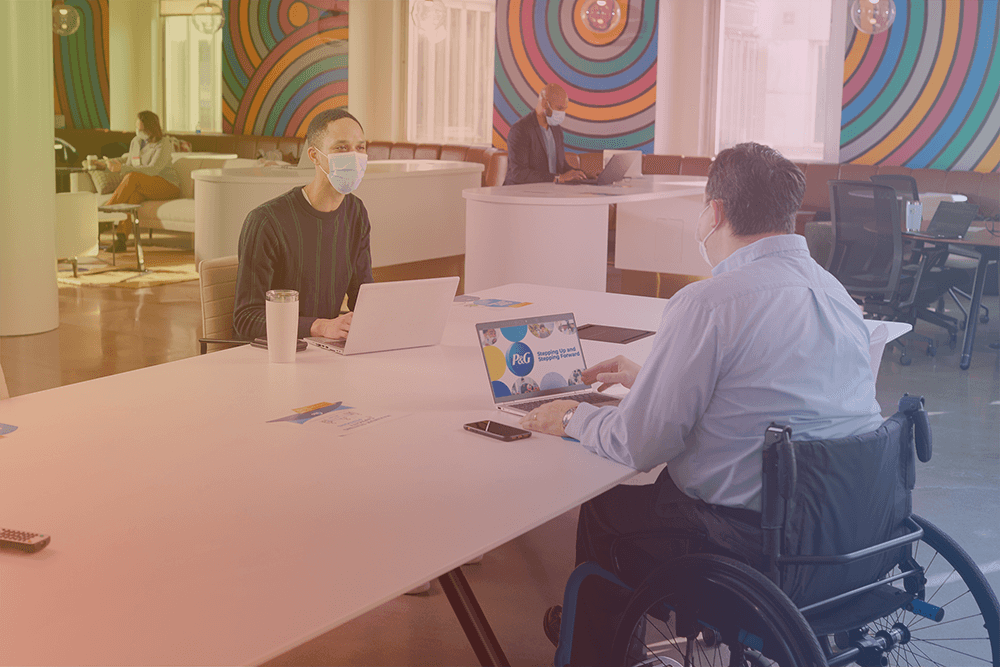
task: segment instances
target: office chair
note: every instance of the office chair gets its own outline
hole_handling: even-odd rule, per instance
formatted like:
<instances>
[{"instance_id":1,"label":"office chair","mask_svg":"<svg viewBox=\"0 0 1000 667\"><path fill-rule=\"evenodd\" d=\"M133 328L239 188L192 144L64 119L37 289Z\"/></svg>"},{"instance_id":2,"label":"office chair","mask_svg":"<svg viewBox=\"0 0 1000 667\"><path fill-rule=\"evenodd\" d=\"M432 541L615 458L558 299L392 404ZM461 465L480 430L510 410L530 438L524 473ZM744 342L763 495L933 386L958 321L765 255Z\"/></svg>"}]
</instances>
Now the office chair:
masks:
<instances>
[{"instance_id":1,"label":"office chair","mask_svg":"<svg viewBox=\"0 0 1000 667\"><path fill-rule=\"evenodd\" d=\"M918 186L915 178L908 175L896 174L872 175L869 179L874 183L891 187L896 191L897 198L908 199L912 201L920 201ZM955 245L949 245L949 255L944 263L945 267L963 270L967 272L974 271L978 263L979 253L974 250ZM969 315L959 297L971 302L971 295L958 287L953 285L949 288L948 293L962 312L963 318L960 328L964 329ZM983 312L979 321L984 324L989 322L989 309L981 303L980 308ZM938 313L943 312L943 300L938 306Z\"/></svg>"},{"instance_id":2,"label":"office chair","mask_svg":"<svg viewBox=\"0 0 1000 667\"><path fill-rule=\"evenodd\" d=\"M207 353L209 344L232 346L249 343L250 341L234 340L233 318L238 260L237 255L202 261L199 267L200 292L203 330L203 338L199 339L201 355Z\"/></svg>"},{"instance_id":3,"label":"office chair","mask_svg":"<svg viewBox=\"0 0 1000 667\"><path fill-rule=\"evenodd\" d=\"M919 318L945 328L949 333L949 344L954 345L957 340L957 319L929 310L926 306L937 301L957 279L954 270L940 267L946 252L929 250L915 251L907 257L904 253L899 207L894 188L865 181L836 181L829 182L834 241L829 270L870 315L880 318L912 324ZM935 339L911 332L906 335L927 341L927 354L932 357L936 352ZM910 362L904 344L899 339L893 342L901 347L900 363L907 366Z\"/></svg>"}]
</instances>

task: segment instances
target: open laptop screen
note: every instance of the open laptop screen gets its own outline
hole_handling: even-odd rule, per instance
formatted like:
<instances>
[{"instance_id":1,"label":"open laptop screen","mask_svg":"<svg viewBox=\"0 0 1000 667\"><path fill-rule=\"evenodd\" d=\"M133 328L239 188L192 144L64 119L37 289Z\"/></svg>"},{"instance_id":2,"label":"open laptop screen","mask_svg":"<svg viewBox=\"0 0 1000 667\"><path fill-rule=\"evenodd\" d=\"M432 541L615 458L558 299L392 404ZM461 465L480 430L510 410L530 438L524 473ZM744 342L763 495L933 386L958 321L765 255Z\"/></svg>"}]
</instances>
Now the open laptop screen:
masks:
<instances>
[{"instance_id":1,"label":"open laptop screen","mask_svg":"<svg viewBox=\"0 0 1000 667\"><path fill-rule=\"evenodd\" d=\"M582 371L586 367L573 313L560 314L476 324L477 331L495 403L503 403L575 391L589 388L582 380Z\"/></svg>"}]
</instances>

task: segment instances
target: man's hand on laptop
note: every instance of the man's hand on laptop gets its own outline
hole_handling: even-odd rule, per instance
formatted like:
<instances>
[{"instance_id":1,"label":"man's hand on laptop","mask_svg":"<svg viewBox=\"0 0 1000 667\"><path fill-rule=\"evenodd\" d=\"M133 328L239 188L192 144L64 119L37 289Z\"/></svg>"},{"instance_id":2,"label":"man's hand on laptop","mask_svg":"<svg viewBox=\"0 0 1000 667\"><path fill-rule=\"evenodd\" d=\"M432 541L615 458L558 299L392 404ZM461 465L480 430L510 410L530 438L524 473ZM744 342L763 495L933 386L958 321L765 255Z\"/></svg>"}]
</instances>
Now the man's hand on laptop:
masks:
<instances>
[{"instance_id":1,"label":"man's hand on laptop","mask_svg":"<svg viewBox=\"0 0 1000 667\"><path fill-rule=\"evenodd\" d=\"M310 330L310 335L332 339L345 339L347 338L353 316L353 312L350 312L335 319L316 319L312 324Z\"/></svg>"},{"instance_id":2,"label":"man's hand on laptop","mask_svg":"<svg viewBox=\"0 0 1000 667\"><path fill-rule=\"evenodd\" d=\"M558 436L566 436L563 424L563 418L567 411L576 407L579 402L567 399L560 399L544 404L533 410L521 419L520 426L527 429Z\"/></svg>"},{"instance_id":3,"label":"man's hand on laptop","mask_svg":"<svg viewBox=\"0 0 1000 667\"><path fill-rule=\"evenodd\" d=\"M558 175L555 180L556 183L565 183L571 181L583 179L589 177L582 170L572 169L569 171Z\"/></svg>"},{"instance_id":4,"label":"man's hand on laptop","mask_svg":"<svg viewBox=\"0 0 1000 667\"><path fill-rule=\"evenodd\" d=\"M597 391L602 392L616 384L620 384L627 388L631 388L641 367L633 361L620 355L608 360L600 362L584 370L582 374L582 381L587 384L598 382L602 383Z\"/></svg>"}]
</instances>

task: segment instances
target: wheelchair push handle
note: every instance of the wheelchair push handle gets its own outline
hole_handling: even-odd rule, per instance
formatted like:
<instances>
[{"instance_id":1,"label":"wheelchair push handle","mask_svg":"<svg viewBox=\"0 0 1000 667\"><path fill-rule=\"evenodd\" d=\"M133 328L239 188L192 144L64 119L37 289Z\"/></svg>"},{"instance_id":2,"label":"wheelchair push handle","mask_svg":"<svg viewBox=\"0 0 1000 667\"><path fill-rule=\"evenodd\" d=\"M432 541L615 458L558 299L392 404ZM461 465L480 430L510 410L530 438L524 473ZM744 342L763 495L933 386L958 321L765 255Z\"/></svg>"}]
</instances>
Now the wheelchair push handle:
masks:
<instances>
[{"instance_id":1,"label":"wheelchair push handle","mask_svg":"<svg viewBox=\"0 0 1000 667\"><path fill-rule=\"evenodd\" d=\"M932 455L932 439L928 415L924 408L924 397L910 396L907 392L899 401L898 410L905 413L913 426L916 451L918 458L921 462L928 462Z\"/></svg>"}]
</instances>

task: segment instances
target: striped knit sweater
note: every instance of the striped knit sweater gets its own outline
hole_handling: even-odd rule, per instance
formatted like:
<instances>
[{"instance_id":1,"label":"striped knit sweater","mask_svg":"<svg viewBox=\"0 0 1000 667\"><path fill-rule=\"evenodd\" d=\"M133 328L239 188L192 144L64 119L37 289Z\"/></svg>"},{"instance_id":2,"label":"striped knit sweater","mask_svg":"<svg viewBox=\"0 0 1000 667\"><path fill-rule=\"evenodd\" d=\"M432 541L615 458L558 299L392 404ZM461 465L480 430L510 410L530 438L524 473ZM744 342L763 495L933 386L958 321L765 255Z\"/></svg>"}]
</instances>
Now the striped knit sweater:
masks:
<instances>
[{"instance_id":1,"label":"striped knit sweater","mask_svg":"<svg viewBox=\"0 0 1000 667\"><path fill-rule=\"evenodd\" d=\"M346 293L349 308L353 310L361 283L372 282L370 243L370 225L367 212L361 200L349 193L336 210L328 213L315 210L305 199L300 186L251 210L244 223L239 240L239 261L234 309L234 331L243 340L266 336L265 293L272 289L293 289L299 292L299 337L308 336L313 322L318 318L331 319L338 317Z\"/></svg>"}]
</instances>

